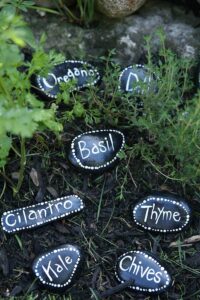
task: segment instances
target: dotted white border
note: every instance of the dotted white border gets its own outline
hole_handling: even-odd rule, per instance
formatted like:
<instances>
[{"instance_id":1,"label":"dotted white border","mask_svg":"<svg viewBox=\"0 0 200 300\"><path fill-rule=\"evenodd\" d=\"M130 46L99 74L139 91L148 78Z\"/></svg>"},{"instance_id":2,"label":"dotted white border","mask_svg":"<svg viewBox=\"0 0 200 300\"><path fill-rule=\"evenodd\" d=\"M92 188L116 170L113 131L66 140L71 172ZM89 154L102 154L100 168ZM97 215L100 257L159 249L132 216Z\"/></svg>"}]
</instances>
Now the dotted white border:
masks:
<instances>
[{"instance_id":1,"label":"dotted white border","mask_svg":"<svg viewBox=\"0 0 200 300\"><path fill-rule=\"evenodd\" d=\"M83 133L77 136L72 140L71 145L71 151L74 158L80 167L85 169L92 170L97 170L108 167L111 164L117 159L120 152L123 148L125 143L125 138L123 133L117 130L109 129L101 129L103 130L98 130L90 131ZM106 132L110 133L114 132L120 134L122 137L122 143L121 147L117 153L114 158L105 164L97 166L93 166L93 167L85 165L82 164L79 158L77 158L75 153L74 144L76 140L84 135L90 134L93 133L99 133L102 132Z\"/></svg>"},{"instance_id":2,"label":"dotted white border","mask_svg":"<svg viewBox=\"0 0 200 300\"><path fill-rule=\"evenodd\" d=\"M65 60L64 62L60 62L60 63L54 65L55 67L61 64L68 63L81 63L83 65L87 65L88 67L93 69L96 74L97 78L94 81L86 83L79 87L74 87L70 92L74 91L78 91L83 88L91 86L94 86L99 81L101 77L100 78L100 74L97 69L97 68L90 64L90 63L79 60ZM41 77L39 74L36 78L37 83L41 91L47 96L51 98L57 99L57 95L53 95L49 93L43 87L40 81L45 77Z\"/></svg>"},{"instance_id":3,"label":"dotted white border","mask_svg":"<svg viewBox=\"0 0 200 300\"><path fill-rule=\"evenodd\" d=\"M136 67L137 68L142 68L144 70L149 71L149 68L144 65L140 64L132 64L134 65L128 66L124 69L123 70L120 74L119 77L119 83L118 87L119 91L123 92L125 91L121 89L121 79L124 74L124 72L125 72L129 69ZM153 74L155 76L156 76L154 72ZM126 91L124 92L129 92L127 91Z\"/></svg>"},{"instance_id":4,"label":"dotted white border","mask_svg":"<svg viewBox=\"0 0 200 300\"><path fill-rule=\"evenodd\" d=\"M157 292L158 293L165 289L170 285L171 279L168 273L164 267L160 265L158 261L151 256L146 253L147 252L137 251L130 251L123 254L118 258L117 263L115 267L115 275L119 282L124 283L125 281L120 279L120 278L117 273L117 266L120 260L125 256L129 254L135 254L136 257L138 255L136 254L141 254L145 257L144 258L148 259L152 261L159 267L162 272L164 272L165 276L167 277L166 284L159 288L152 289L142 288L139 286L130 286L128 287L137 291L139 291L151 293L153 292L153 293Z\"/></svg>"},{"instance_id":5,"label":"dotted white border","mask_svg":"<svg viewBox=\"0 0 200 300\"><path fill-rule=\"evenodd\" d=\"M186 208L183 204L183 203L181 200L180 202L170 199L163 197L154 197L148 196L141 202L136 205L133 210L133 218L137 225L142 226L145 230L161 232L165 233L166 232L176 232L180 231L188 224L190 220L189 207ZM140 206L149 202L151 201L164 202L169 202L180 207L181 207L181 209L185 211L186 215L186 219L184 223L181 227L174 229L158 229L147 226L144 225L137 221L136 216L137 210L140 209Z\"/></svg>"},{"instance_id":6,"label":"dotted white border","mask_svg":"<svg viewBox=\"0 0 200 300\"><path fill-rule=\"evenodd\" d=\"M70 284L77 268L80 261L80 251L75 248L74 246L70 245L65 245L67 246L62 246L62 248L58 247L59 248L56 248L50 252L44 253L39 259L37 258L36 257L33 263L33 270L36 276L43 284L48 285L54 287L61 288L66 286ZM63 284L57 284L45 281L38 271L38 267L40 263L45 258L55 253L65 252L63 251L65 251L76 252L78 256L77 260L72 271L70 278Z\"/></svg>"},{"instance_id":7,"label":"dotted white border","mask_svg":"<svg viewBox=\"0 0 200 300\"><path fill-rule=\"evenodd\" d=\"M9 233L13 233L14 232L23 230L28 229L39 226L61 218L72 214L81 211L84 207L85 206L81 198L76 195L71 195L67 196L55 199L56 200L47 201L32 205L5 212L3 214L1 218L1 222L3 230ZM79 208L63 214L59 216L50 218L51 219L45 220L45 219L39 222L37 222L34 224L23 227L14 228L10 230L7 230L4 225L4 219L7 214L18 212L24 210L22 209L31 208L36 209L36 208L41 206L41 204L44 205L51 203L55 203L60 201L64 201L63 202L71 198L69 197L74 197L80 200L80 206ZM43 207L39 208L42 209Z\"/></svg>"}]
</instances>

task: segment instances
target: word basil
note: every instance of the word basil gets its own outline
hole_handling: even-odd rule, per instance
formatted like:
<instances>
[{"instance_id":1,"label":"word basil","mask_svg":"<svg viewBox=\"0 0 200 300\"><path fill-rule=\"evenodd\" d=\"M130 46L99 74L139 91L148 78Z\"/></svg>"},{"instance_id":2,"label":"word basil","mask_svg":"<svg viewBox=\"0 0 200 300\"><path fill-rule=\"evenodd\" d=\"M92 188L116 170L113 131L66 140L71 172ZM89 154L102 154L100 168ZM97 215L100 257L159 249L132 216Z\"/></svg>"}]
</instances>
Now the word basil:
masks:
<instances>
[{"instance_id":1,"label":"word basil","mask_svg":"<svg viewBox=\"0 0 200 300\"><path fill-rule=\"evenodd\" d=\"M39 89L40 93L50 98L57 98L57 94L61 92L60 85L62 83L67 83L71 82L70 88L70 92L75 91L97 84L100 79L100 75L96 68L89 63L83 61L73 60L66 60L65 62L55 65L54 69L50 72L46 78L38 75L34 81L37 90Z\"/></svg>"},{"instance_id":2,"label":"word basil","mask_svg":"<svg viewBox=\"0 0 200 300\"><path fill-rule=\"evenodd\" d=\"M166 232L177 232L182 230L189 222L191 214L191 210L185 200L176 198L176 197L170 195L166 196L158 196L149 196L138 202L138 203L133 210L133 214L134 220L137 224L147 230L153 231Z\"/></svg>"},{"instance_id":3,"label":"word basil","mask_svg":"<svg viewBox=\"0 0 200 300\"><path fill-rule=\"evenodd\" d=\"M115 130L109 129L107 130L99 130L86 132L78 136L73 139L69 153L69 160L75 167L93 172L97 171L106 170L112 167L117 162L118 156L124 145L125 141L124 136L122 132Z\"/></svg>"},{"instance_id":4,"label":"word basil","mask_svg":"<svg viewBox=\"0 0 200 300\"><path fill-rule=\"evenodd\" d=\"M45 202L17 209L10 211L4 212L1 219L1 223L3 228L6 232L10 233L22 230L39 226L49 222L72 214L78 212L84 208L84 205L82 199L75 195L68 196Z\"/></svg>"},{"instance_id":5,"label":"word basil","mask_svg":"<svg viewBox=\"0 0 200 300\"><path fill-rule=\"evenodd\" d=\"M41 284L47 287L55 289L61 289L66 288L72 284L73 280L79 269L82 256L78 247L71 245L63 245L52 250L44 253L35 258L34 263L33 261L32 269L35 275L39 280Z\"/></svg>"},{"instance_id":6,"label":"word basil","mask_svg":"<svg viewBox=\"0 0 200 300\"><path fill-rule=\"evenodd\" d=\"M145 252L139 251L130 251L125 253L118 258L116 266L116 270L115 274L118 280L122 283L131 280L134 282L129 287L137 291L146 292L154 294L160 293L166 290L169 286L171 282L170 276L163 266L161 266L159 262L154 258L150 255Z\"/></svg>"}]
</instances>

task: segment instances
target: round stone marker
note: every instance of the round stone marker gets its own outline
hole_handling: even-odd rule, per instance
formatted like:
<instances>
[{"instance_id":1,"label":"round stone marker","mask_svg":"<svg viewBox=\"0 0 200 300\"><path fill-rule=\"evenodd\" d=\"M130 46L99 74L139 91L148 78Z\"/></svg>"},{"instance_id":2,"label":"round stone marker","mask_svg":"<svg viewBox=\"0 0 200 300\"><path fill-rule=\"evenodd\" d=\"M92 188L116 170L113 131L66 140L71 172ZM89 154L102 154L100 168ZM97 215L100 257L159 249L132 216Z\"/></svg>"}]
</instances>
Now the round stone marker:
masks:
<instances>
[{"instance_id":1,"label":"round stone marker","mask_svg":"<svg viewBox=\"0 0 200 300\"><path fill-rule=\"evenodd\" d=\"M73 84L70 88L70 92L79 90L88 87L95 85L100 81L100 75L98 71L94 66L89 63L84 61L74 60L67 60L59 64L56 64L52 71L49 72L46 78L39 75L35 77L34 82L35 90L45 97L50 98L57 98L57 95L61 92L60 85L62 83L66 83L73 82Z\"/></svg>"},{"instance_id":2,"label":"round stone marker","mask_svg":"<svg viewBox=\"0 0 200 300\"><path fill-rule=\"evenodd\" d=\"M189 222L191 217L191 210L187 203L184 199L170 195L150 195L139 201L133 210L133 217L136 224L140 226L146 230L152 231L163 232L163 233L168 232L175 232L182 231Z\"/></svg>"},{"instance_id":3,"label":"round stone marker","mask_svg":"<svg viewBox=\"0 0 200 300\"><path fill-rule=\"evenodd\" d=\"M118 160L118 156L124 145L125 139L123 133L117 130L109 129L101 130L89 131L81 134L75 137L72 142L68 156L69 160L72 164L72 165L81 170L87 171L92 173L105 171L110 168L113 167Z\"/></svg>"},{"instance_id":4,"label":"round stone marker","mask_svg":"<svg viewBox=\"0 0 200 300\"><path fill-rule=\"evenodd\" d=\"M33 261L32 269L36 277L44 287L51 289L61 290L66 289L72 285L80 267L82 256L80 249L76 246L66 244L68 245L63 245L56 248L50 251L44 253L35 258L34 263Z\"/></svg>"},{"instance_id":5,"label":"round stone marker","mask_svg":"<svg viewBox=\"0 0 200 300\"><path fill-rule=\"evenodd\" d=\"M131 280L134 282L129 287L134 290L147 293L156 294L163 292L170 286L171 282L171 278L169 274L165 268L152 256L146 252L138 251L130 251L125 253L119 257L117 261L115 274L118 280L122 283Z\"/></svg>"},{"instance_id":6,"label":"round stone marker","mask_svg":"<svg viewBox=\"0 0 200 300\"><path fill-rule=\"evenodd\" d=\"M146 91L155 92L157 91L157 79L154 73L150 72L147 67L143 66L145 65L136 64L136 65L126 67L121 73L119 77L119 89L123 92L127 92L138 95L141 94L145 93Z\"/></svg>"},{"instance_id":7,"label":"round stone marker","mask_svg":"<svg viewBox=\"0 0 200 300\"><path fill-rule=\"evenodd\" d=\"M76 195L71 195L59 198L53 200L44 202L29 206L9 211L3 213L1 220L1 223L4 231L11 233L17 232L17 231L29 229L43 225L47 223L76 213L80 211L84 208L84 204L81 198Z\"/></svg>"}]
</instances>

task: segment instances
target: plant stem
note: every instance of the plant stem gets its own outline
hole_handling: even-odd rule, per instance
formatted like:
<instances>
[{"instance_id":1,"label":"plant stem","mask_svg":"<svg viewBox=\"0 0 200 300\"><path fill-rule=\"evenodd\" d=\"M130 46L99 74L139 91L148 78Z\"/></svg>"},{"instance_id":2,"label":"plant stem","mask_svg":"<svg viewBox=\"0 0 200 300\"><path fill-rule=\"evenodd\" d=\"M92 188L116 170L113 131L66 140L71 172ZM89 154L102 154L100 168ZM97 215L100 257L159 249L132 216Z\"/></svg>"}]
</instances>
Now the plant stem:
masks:
<instances>
[{"instance_id":1,"label":"plant stem","mask_svg":"<svg viewBox=\"0 0 200 300\"><path fill-rule=\"evenodd\" d=\"M23 138L21 138L21 155L20 166L19 177L18 182L16 188L14 188L14 196L18 193L20 189L24 178L24 174L26 162L26 154L25 143L25 139Z\"/></svg>"}]
</instances>

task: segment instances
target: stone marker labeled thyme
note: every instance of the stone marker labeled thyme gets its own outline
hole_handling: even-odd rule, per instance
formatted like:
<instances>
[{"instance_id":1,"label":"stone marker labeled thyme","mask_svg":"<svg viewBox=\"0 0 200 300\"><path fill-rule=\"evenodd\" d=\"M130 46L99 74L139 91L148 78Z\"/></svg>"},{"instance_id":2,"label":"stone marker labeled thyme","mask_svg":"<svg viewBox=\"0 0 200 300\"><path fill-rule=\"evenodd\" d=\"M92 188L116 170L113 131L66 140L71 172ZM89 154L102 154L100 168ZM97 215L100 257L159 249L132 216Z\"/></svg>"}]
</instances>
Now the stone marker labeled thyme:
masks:
<instances>
[{"instance_id":1,"label":"stone marker labeled thyme","mask_svg":"<svg viewBox=\"0 0 200 300\"><path fill-rule=\"evenodd\" d=\"M169 286L171 282L171 278L167 271L154 257L145 252L139 251L130 251L125 253L118 258L116 266L116 271L115 273L118 280L122 283L131 280L134 282L129 286L132 290L144 292L155 294L161 293L166 290Z\"/></svg>"},{"instance_id":2,"label":"stone marker labeled thyme","mask_svg":"<svg viewBox=\"0 0 200 300\"><path fill-rule=\"evenodd\" d=\"M163 232L175 232L182 231L185 226L189 223L191 215L191 210L190 208L184 199L170 195L152 195L146 197L138 202L136 206L134 207L133 212L133 217L136 224L140 226L146 230L152 231Z\"/></svg>"},{"instance_id":3,"label":"stone marker labeled thyme","mask_svg":"<svg viewBox=\"0 0 200 300\"><path fill-rule=\"evenodd\" d=\"M27 229L39 226L54 220L62 218L78 212L84 208L84 204L81 198L75 195L71 195L69 196L62 197L54 200L48 201L25 207L9 211L3 213L1 220L1 223L4 231L11 233L18 231Z\"/></svg>"},{"instance_id":4,"label":"stone marker labeled thyme","mask_svg":"<svg viewBox=\"0 0 200 300\"><path fill-rule=\"evenodd\" d=\"M157 82L155 74L151 72L148 68L143 65L136 64L136 65L126 67L121 73L119 79L119 89L123 92L130 92L137 95L142 94L146 91L155 92L157 91Z\"/></svg>"},{"instance_id":5,"label":"stone marker labeled thyme","mask_svg":"<svg viewBox=\"0 0 200 300\"><path fill-rule=\"evenodd\" d=\"M69 245L63 245L50 251L44 253L35 258L34 263L33 261L32 269L35 275L39 280L42 285L51 289L58 289L56 290L67 288L73 284L74 278L77 274L79 269L80 269L80 265L82 257L80 250L77 246Z\"/></svg>"},{"instance_id":6,"label":"stone marker labeled thyme","mask_svg":"<svg viewBox=\"0 0 200 300\"><path fill-rule=\"evenodd\" d=\"M76 167L83 170L91 172L99 172L104 171L114 166L118 160L118 156L124 145L125 141L123 133L117 130L108 129L106 130L99 130L86 132L79 135L74 138L72 142L68 157L71 163Z\"/></svg>"},{"instance_id":7,"label":"stone marker labeled thyme","mask_svg":"<svg viewBox=\"0 0 200 300\"><path fill-rule=\"evenodd\" d=\"M100 75L98 71L94 66L87 62L75 60L67 60L56 65L51 72L49 72L47 77L36 76L35 81L34 79L34 84L39 92L45 96L49 98L57 98L57 96L61 91L60 84L63 83L67 83L67 84L71 83L69 86L69 90L70 92L79 90L88 87L95 85L100 81Z\"/></svg>"}]
</instances>

